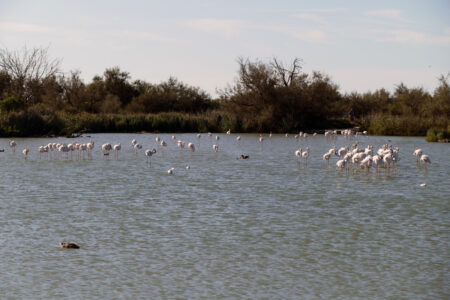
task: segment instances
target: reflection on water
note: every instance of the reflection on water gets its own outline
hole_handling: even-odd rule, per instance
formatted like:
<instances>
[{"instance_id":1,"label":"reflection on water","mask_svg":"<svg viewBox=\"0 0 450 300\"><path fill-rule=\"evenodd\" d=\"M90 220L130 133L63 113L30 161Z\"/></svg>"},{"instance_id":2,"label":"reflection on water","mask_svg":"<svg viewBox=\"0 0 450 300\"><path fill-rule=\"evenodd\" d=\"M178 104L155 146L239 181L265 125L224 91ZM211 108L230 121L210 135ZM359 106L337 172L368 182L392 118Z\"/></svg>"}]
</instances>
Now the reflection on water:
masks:
<instances>
[{"instance_id":1,"label":"reflection on water","mask_svg":"<svg viewBox=\"0 0 450 300\"><path fill-rule=\"evenodd\" d=\"M327 168L321 156L334 145L321 136L298 140L281 136L266 137L260 144L258 135L242 135L238 142L235 135L221 135L218 141L204 134L199 140L195 134L180 134L176 138L195 143L196 152L178 148L169 133L158 135L169 144L164 148L157 145L154 134L98 134L91 137L96 143L90 160L59 160L38 155L38 146L52 142L72 142L65 139L17 139L16 153L10 151L6 139L0 140L0 148L7 148L0 156L2 175L0 179L0 292L5 298L175 298L302 298L306 299L365 298L409 298L443 299L449 297L449 201L449 145L425 143L423 138L389 138L392 144L400 148L401 159L396 170L388 173L383 169L371 173L335 170L335 157ZM123 143L118 159L103 156L99 147L104 142ZM419 147L431 156L432 163L427 171L417 166L412 151ZM293 152L300 146L312 149L307 165L298 162ZM386 137L361 137L360 145L372 144L377 148L388 141ZM62 249L58 244L63 241L75 242L81 246L80 250ZM144 146L137 156L131 146L132 137ZM143 151L148 148L158 148L147 164ZM354 143L340 138L334 143L339 147ZM24 147L31 150L26 161L21 152ZM87 143L90 138L79 138L76 142ZM238 159L241 154L250 155L248 160ZM219 152L213 152L212 144L219 145ZM166 173L169 168L174 168L173 176Z\"/></svg>"}]
</instances>

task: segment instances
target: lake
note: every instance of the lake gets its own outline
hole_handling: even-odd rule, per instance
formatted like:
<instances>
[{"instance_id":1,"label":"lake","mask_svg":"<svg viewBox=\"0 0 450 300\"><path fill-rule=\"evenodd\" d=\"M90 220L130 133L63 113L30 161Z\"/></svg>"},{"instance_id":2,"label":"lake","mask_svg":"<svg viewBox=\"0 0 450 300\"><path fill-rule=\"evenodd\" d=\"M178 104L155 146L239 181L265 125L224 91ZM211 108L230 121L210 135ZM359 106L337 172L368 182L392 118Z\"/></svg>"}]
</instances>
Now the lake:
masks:
<instances>
[{"instance_id":1,"label":"lake","mask_svg":"<svg viewBox=\"0 0 450 300\"><path fill-rule=\"evenodd\" d=\"M322 135L299 139L278 134L259 143L259 135L243 134L239 143L234 135L219 134L220 141L203 133L199 140L195 134L177 134L175 139L195 143L196 152L179 148L169 134L94 134L76 139L78 143L96 142L91 157L58 158L56 152L40 155L37 148L48 143L70 143L75 139L41 138L15 139L17 146L14 153L8 145L8 139L0 139L0 162L2 174L0 178L0 298L19 299L80 298L84 299L145 298L213 299L218 298L277 299L448 299L450 295L450 238L449 234L450 182L450 144L425 143L424 138L359 136L359 146L373 145L375 150L386 142L400 148L400 159L395 169L372 169L369 174L361 170L336 170L336 156L327 167L321 156L333 146L351 146L355 141L338 136L337 140L328 140ZM412 151L420 147L432 160L427 170L417 165ZM123 144L118 157L102 155L101 145L106 142ZM294 153L299 146L311 148L308 163L299 162ZM62 241L78 243L82 249L64 249L59 246ZM130 143L134 137L144 148L136 154ZM148 148L158 149L148 162L143 150ZM163 149L154 140L158 136L168 143ZM27 160L22 153L24 148L31 149ZM213 143L220 147L217 153L212 150ZM238 159L241 154L249 155L249 159ZM166 171L174 167L172 176Z\"/></svg>"}]
</instances>

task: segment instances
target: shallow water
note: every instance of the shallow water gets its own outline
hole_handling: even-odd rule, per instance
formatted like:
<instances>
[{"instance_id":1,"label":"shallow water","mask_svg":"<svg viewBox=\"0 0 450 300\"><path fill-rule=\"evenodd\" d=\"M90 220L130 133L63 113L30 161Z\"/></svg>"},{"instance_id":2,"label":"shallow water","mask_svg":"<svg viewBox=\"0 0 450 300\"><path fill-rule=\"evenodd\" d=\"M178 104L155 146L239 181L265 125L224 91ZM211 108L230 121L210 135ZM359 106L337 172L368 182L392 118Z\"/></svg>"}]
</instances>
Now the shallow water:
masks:
<instances>
[{"instance_id":1,"label":"shallow water","mask_svg":"<svg viewBox=\"0 0 450 300\"><path fill-rule=\"evenodd\" d=\"M28 298L191 298L344 299L446 299L450 297L449 253L450 144L425 143L424 138L376 137L359 137L360 146L371 144L376 148L389 141L400 148L401 160L392 172L382 169L375 173L335 171L335 157L328 168L321 157L334 143L339 147L355 143L340 137L334 142L327 141L323 135L300 140L278 135L259 143L257 135L243 135L239 144L235 135L222 135L218 142L204 133L199 141L195 134L178 134L177 139L196 144L196 152L178 148L169 134L159 134L169 144L165 149L156 146L155 134L96 134L88 138L79 138L76 142L85 143L92 139L96 144L91 158L56 159L56 152L49 157L38 153L37 146L53 142L73 142L68 139L18 139L15 154L8 148L8 139L0 139L0 148L6 148L0 155L1 176L0 181L0 298L19 299ZM420 146L431 158L432 162L427 171L417 166L412 152ZM101 155L100 144L107 142L123 144L118 159ZM307 165L298 162L293 152L300 146L312 149ZM82 247L78 250L59 248L61 241L75 242ZM129 143L135 137L144 147L137 156ZM145 148L157 148L158 152L146 163ZM30 153L25 161L21 151L29 147ZM239 154L249 154L249 160L238 160ZM218 154L211 149L213 143L220 145ZM166 171L172 167L175 173L169 176Z\"/></svg>"}]
</instances>

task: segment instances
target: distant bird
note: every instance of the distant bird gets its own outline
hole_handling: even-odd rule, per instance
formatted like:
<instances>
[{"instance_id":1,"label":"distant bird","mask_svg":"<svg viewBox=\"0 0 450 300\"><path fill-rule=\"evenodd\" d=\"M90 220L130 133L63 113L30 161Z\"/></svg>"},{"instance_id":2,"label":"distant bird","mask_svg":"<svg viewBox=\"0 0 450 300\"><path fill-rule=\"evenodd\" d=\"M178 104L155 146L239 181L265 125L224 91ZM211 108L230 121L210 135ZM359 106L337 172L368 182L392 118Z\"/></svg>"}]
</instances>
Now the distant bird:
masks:
<instances>
[{"instance_id":1,"label":"distant bird","mask_svg":"<svg viewBox=\"0 0 450 300\"><path fill-rule=\"evenodd\" d=\"M15 148L17 144L16 143L14 140L10 140L12 141L9 141L9 145L11 148L13 152L15 152Z\"/></svg>"},{"instance_id":2,"label":"distant bird","mask_svg":"<svg viewBox=\"0 0 450 300\"><path fill-rule=\"evenodd\" d=\"M160 137L157 136L155 139L156 142L159 143L160 143L161 140Z\"/></svg>"},{"instance_id":3,"label":"distant bird","mask_svg":"<svg viewBox=\"0 0 450 300\"><path fill-rule=\"evenodd\" d=\"M420 186L422 187L426 187L428 185L425 183L421 183Z\"/></svg>"},{"instance_id":4,"label":"distant bird","mask_svg":"<svg viewBox=\"0 0 450 300\"><path fill-rule=\"evenodd\" d=\"M230 129L225 133L228 135L232 134L231 133L231 129Z\"/></svg>"},{"instance_id":5,"label":"distant bird","mask_svg":"<svg viewBox=\"0 0 450 300\"><path fill-rule=\"evenodd\" d=\"M427 164L431 164L431 161L428 155L423 154L422 156L421 154L420 161L422 161L424 164L424 168L427 169Z\"/></svg>"},{"instance_id":6,"label":"distant bird","mask_svg":"<svg viewBox=\"0 0 450 300\"><path fill-rule=\"evenodd\" d=\"M221 137L217 136L214 138L218 141L220 138Z\"/></svg>"},{"instance_id":7,"label":"distant bird","mask_svg":"<svg viewBox=\"0 0 450 300\"><path fill-rule=\"evenodd\" d=\"M170 168L168 171L168 174L171 175L173 174L174 168Z\"/></svg>"},{"instance_id":8,"label":"distant bird","mask_svg":"<svg viewBox=\"0 0 450 300\"><path fill-rule=\"evenodd\" d=\"M73 243L61 242L61 247L64 248L78 249L81 247L77 245L78 244Z\"/></svg>"},{"instance_id":9,"label":"distant bird","mask_svg":"<svg viewBox=\"0 0 450 300\"><path fill-rule=\"evenodd\" d=\"M241 139L240 135L239 137L238 135L236 138L237 141L240 141Z\"/></svg>"},{"instance_id":10,"label":"distant bird","mask_svg":"<svg viewBox=\"0 0 450 300\"><path fill-rule=\"evenodd\" d=\"M145 154L147 158L147 164L149 161L149 157L150 159L155 152L156 154L156 149L151 149L153 150L147 149L145 152Z\"/></svg>"},{"instance_id":11,"label":"distant bird","mask_svg":"<svg viewBox=\"0 0 450 300\"><path fill-rule=\"evenodd\" d=\"M193 152L195 152L195 145L192 143L188 143L188 148Z\"/></svg>"},{"instance_id":12,"label":"distant bird","mask_svg":"<svg viewBox=\"0 0 450 300\"><path fill-rule=\"evenodd\" d=\"M341 159L337 161L336 164L337 167L342 169L346 167L346 160L342 159Z\"/></svg>"},{"instance_id":13,"label":"distant bird","mask_svg":"<svg viewBox=\"0 0 450 300\"><path fill-rule=\"evenodd\" d=\"M413 153L414 156L416 156L416 162L419 162L423 151L421 150L423 149L418 148L420 149L416 149Z\"/></svg>"},{"instance_id":14,"label":"distant bird","mask_svg":"<svg viewBox=\"0 0 450 300\"><path fill-rule=\"evenodd\" d=\"M190 166L188 164L186 167L186 170L189 170L190 168Z\"/></svg>"},{"instance_id":15,"label":"distant bird","mask_svg":"<svg viewBox=\"0 0 450 300\"><path fill-rule=\"evenodd\" d=\"M118 154L121 149L121 143L114 145L113 149L115 152L115 156L117 160L118 158Z\"/></svg>"},{"instance_id":16,"label":"distant bird","mask_svg":"<svg viewBox=\"0 0 450 300\"><path fill-rule=\"evenodd\" d=\"M264 139L262 135L260 135L259 140L260 143L262 143Z\"/></svg>"},{"instance_id":17,"label":"distant bird","mask_svg":"<svg viewBox=\"0 0 450 300\"><path fill-rule=\"evenodd\" d=\"M109 154L109 151L113 150L112 149L112 145L110 143L106 143L102 145L103 154L106 156L110 155Z\"/></svg>"},{"instance_id":18,"label":"distant bird","mask_svg":"<svg viewBox=\"0 0 450 300\"><path fill-rule=\"evenodd\" d=\"M246 155L242 154L241 156L240 154L240 159L248 159L249 157L249 155Z\"/></svg>"},{"instance_id":19,"label":"distant bird","mask_svg":"<svg viewBox=\"0 0 450 300\"><path fill-rule=\"evenodd\" d=\"M29 152L29 149L23 149L22 153L24 154L25 158L26 159Z\"/></svg>"},{"instance_id":20,"label":"distant bird","mask_svg":"<svg viewBox=\"0 0 450 300\"><path fill-rule=\"evenodd\" d=\"M218 152L219 149L217 145L215 143L212 147L215 152Z\"/></svg>"},{"instance_id":21,"label":"distant bird","mask_svg":"<svg viewBox=\"0 0 450 300\"><path fill-rule=\"evenodd\" d=\"M138 143L134 145L135 152L136 156L138 154L138 150L142 149L142 145Z\"/></svg>"},{"instance_id":22,"label":"distant bird","mask_svg":"<svg viewBox=\"0 0 450 300\"><path fill-rule=\"evenodd\" d=\"M302 156L305 161L306 166L307 165L307 161L309 156L309 151L310 153L308 146L304 152L302 152Z\"/></svg>"}]
</instances>

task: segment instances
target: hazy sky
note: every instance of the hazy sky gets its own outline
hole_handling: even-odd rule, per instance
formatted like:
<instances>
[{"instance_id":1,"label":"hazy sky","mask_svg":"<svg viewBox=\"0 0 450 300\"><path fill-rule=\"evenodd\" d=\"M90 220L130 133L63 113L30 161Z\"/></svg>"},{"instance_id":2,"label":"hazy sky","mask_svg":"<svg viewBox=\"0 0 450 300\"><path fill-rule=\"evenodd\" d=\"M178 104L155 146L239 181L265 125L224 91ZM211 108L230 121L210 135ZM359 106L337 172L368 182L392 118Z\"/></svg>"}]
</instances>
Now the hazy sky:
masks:
<instances>
[{"instance_id":1,"label":"hazy sky","mask_svg":"<svg viewBox=\"0 0 450 300\"><path fill-rule=\"evenodd\" d=\"M364 92L384 87L391 90L402 81L409 87L423 87L432 93L438 83L437 76L450 72L450 0L368 1L340 1L336 0L302 1L225 0L221 1L182 0L176 1L118 1L10 0L0 0L0 47L13 50L23 47L49 47L51 57L62 58L62 68L65 72L75 69L80 70L85 81L89 83L94 75L101 75L106 68L117 66L131 74L132 78L158 83L173 76L186 83L200 87L214 96L216 88L223 88L234 81L238 66L236 62L238 57L257 59L267 62L274 56L288 64L296 57L303 59L303 70L308 73L314 70L325 72L339 85L341 92Z\"/></svg>"}]
</instances>

